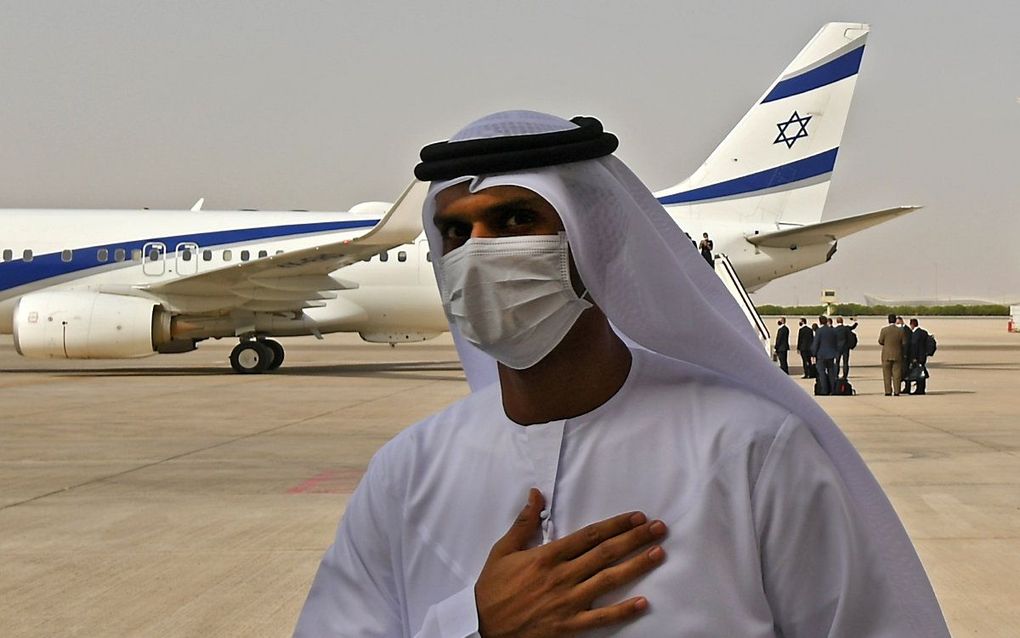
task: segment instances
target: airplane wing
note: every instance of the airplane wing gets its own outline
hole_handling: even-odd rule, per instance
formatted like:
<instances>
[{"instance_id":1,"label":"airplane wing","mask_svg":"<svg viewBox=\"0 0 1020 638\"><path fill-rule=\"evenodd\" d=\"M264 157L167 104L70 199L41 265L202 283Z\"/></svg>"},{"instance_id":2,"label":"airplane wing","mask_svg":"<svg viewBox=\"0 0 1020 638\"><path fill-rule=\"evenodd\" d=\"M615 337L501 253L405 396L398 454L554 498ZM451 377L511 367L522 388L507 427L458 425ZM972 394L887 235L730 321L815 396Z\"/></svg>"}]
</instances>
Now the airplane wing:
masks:
<instances>
[{"instance_id":1,"label":"airplane wing","mask_svg":"<svg viewBox=\"0 0 1020 638\"><path fill-rule=\"evenodd\" d=\"M757 246L794 249L801 246L831 242L908 213L918 210L922 206L902 206L839 219L786 229L774 232L748 236L746 240Z\"/></svg>"},{"instance_id":2,"label":"airplane wing","mask_svg":"<svg viewBox=\"0 0 1020 638\"><path fill-rule=\"evenodd\" d=\"M334 271L400 245L412 242L422 232L421 210L429 184L415 180L404 192L380 221L368 232L358 238L291 251L168 281L137 287L142 291L160 299L179 312L207 313L240 310L263 312L286 312L324 305L321 300L334 298L336 294L331 291L353 288L356 284L328 276Z\"/></svg>"}]
</instances>

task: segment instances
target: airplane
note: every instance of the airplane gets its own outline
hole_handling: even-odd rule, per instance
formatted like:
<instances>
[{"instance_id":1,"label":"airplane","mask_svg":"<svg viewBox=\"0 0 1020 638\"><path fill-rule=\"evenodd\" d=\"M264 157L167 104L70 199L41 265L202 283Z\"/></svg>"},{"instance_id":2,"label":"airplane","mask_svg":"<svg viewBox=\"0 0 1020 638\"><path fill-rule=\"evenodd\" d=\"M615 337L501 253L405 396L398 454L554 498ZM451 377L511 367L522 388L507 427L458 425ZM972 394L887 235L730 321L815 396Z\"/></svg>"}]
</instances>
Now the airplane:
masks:
<instances>
[{"instance_id":1,"label":"airplane","mask_svg":"<svg viewBox=\"0 0 1020 638\"><path fill-rule=\"evenodd\" d=\"M870 26L862 23L829 23L825 24L769 87L709 157L688 179L654 194L672 217L698 244L704 231L709 233L715 252L728 258L747 291L755 292L771 280L830 261L841 238L916 210L921 206L902 206L821 222L822 215Z\"/></svg>"},{"instance_id":2,"label":"airplane","mask_svg":"<svg viewBox=\"0 0 1020 638\"><path fill-rule=\"evenodd\" d=\"M419 214L427 185L415 181L395 203L365 202L343 213L202 211L202 199L190 210L0 210L0 333L13 333L15 348L23 356L73 359L130 358L191 351L208 338L238 338L230 357L231 368L240 373L259 373L279 369L286 352L272 337L358 332L365 341L392 344L429 339L447 330ZM919 208L903 206L830 221L820 220L869 28L864 24L830 23L822 28L693 175L676 186L654 193L669 214L687 232L708 232L732 282L728 286L745 306L751 302L742 289L755 290L774 279L830 260L838 239Z\"/></svg>"},{"instance_id":3,"label":"airplane","mask_svg":"<svg viewBox=\"0 0 1020 638\"><path fill-rule=\"evenodd\" d=\"M341 331L357 331L368 342L395 343L428 339L448 330L436 287L420 216L427 184L415 181L395 203L367 202L342 213L221 211L203 211L199 202L189 211L125 210L37 210L0 212L0 333L13 333L16 351L27 357L78 359L119 359L195 350L197 342L210 338L237 337L239 342L230 355L231 368L244 374L275 370L284 362L284 348L270 336L317 335Z\"/></svg>"}]
</instances>

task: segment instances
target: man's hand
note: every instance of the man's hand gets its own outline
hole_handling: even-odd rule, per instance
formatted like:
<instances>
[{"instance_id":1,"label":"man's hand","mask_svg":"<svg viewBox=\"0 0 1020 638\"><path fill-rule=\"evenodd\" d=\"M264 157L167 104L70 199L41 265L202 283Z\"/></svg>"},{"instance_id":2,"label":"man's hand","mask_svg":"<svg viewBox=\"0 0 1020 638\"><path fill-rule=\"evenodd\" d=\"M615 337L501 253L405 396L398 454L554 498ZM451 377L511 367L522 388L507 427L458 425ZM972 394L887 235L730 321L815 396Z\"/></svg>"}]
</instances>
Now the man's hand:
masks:
<instances>
[{"instance_id":1,"label":"man's hand","mask_svg":"<svg viewBox=\"0 0 1020 638\"><path fill-rule=\"evenodd\" d=\"M644 575L663 562L666 553L657 545L646 547L666 535L667 529L662 521L651 521L641 512L625 513L590 525L567 536L539 547L527 549L528 544L538 530L545 499L537 489L531 489L527 504L506 534L494 544L475 587L480 633L484 638L538 638L550 636L568 636L584 630L621 623L643 612L648 606L647 598L634 597L611 606L590 609L594 600Z\"/></svg>"}]
</instances>

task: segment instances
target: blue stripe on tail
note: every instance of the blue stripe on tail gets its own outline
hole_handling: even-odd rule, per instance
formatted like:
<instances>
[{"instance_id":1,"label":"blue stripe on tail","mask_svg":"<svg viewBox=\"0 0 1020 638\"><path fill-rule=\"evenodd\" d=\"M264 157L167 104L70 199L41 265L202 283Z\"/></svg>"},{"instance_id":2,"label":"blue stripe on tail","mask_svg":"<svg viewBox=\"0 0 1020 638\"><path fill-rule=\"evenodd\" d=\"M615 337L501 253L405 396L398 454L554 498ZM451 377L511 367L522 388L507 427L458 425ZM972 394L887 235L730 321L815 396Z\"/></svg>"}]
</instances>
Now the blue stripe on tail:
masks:
<instances>
[{"instance_id":1,"label":"blue stripe on tail","mask_svg":"<svg viewBox=\"0 0 1020 638\"><path fill-rule=\"evenodd\" d=\"M663 205L671 205L697 202L736 195L750 196L756 192L794 183L831 172L835 163L838 147L822 153L780 166L715 184L661 197L658 201Z\"/></svg>"},{"instance_id":2,"label":"blue stripe on tail","mask_svg":"<svg viewBox=\"0 0 1020 638\"><path fill-rule=\"evenodd\" d=\"M766 103L810 91L854 75L858 73L865 46L863 45L816 68L799 75L780 81L760 103Z\"/></svg>"}]
</instances>

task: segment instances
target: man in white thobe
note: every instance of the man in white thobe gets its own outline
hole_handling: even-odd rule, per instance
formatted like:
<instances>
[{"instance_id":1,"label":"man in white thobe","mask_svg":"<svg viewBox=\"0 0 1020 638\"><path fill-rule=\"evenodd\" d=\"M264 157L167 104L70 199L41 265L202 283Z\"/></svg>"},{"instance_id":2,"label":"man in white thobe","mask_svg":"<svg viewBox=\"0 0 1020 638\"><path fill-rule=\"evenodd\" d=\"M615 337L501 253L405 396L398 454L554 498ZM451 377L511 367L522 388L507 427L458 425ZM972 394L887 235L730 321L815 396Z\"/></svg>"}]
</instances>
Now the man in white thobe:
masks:
<instances>
[{"instance_id":1,"label":"man in white thobe","mask_svg":"<svg viewBox=\"0 0 1020 638\"><path fill-rule=\"evenodd\" d=\"M480 119L445 143L424 148L417 175L433 182L422 214L446 311L473 391L469 397L399 434L375 455L320 566L297 627L298 636L586 636L911 637L948 636L940 610L912 546L883 494L846 439L810 398L763 357L753 335L740 334L740 310L648 190L611 153L617 142L592 119L567 120L530 112L505 112Z\"/></svg>"}]
</instances>

